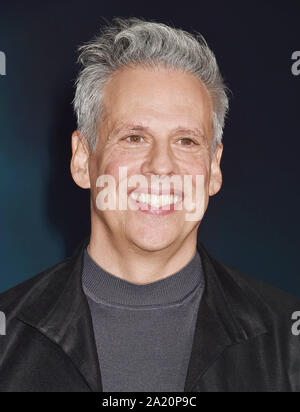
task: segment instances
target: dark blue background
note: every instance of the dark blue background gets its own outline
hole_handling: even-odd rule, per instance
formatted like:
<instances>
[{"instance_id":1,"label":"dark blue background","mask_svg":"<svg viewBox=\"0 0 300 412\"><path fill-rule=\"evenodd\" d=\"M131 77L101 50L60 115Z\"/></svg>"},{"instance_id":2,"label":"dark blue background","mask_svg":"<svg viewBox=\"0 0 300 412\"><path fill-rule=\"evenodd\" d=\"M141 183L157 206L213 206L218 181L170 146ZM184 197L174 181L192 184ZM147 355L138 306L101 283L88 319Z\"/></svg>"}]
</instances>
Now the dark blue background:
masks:
<instances>
[{"instance_id":1,"label":"dark blue background","mask_svg":"<svg viewBox=\"0 0 300 412\"><path fill-rule=\"evenodd\" d=\"M7 76L0 76L0 124L1 146L0 156L1 208L1 266L0 291L7 289L66 257L89 230L89 193L76 187L69 174L70 136L76 125L71 106L74 91L73 84L78 68L75 63L77 55L76 47L96 35L105 18L137 16L174 24L186 30L197 30L203 34L216 55L226 82L232 91L229 116L224 135L224 150L222 164L224 180L222 190L211 201L199 233L200 238L211 254L221 261L300 297L300 275L298 260L300 244L298 215L300 206L299 184L300 174L298 161L300 148L299 123L299 108L300 76L293 76L291 71L293 51L300 50L300 1L253 1L248 3L228 1L206 1L178 2L166 0L157 2L107 1L59 1L46 2L36 1L2 1L0 8L0 50L5 52L7 57Z\"/></svg>"}]
</instances>

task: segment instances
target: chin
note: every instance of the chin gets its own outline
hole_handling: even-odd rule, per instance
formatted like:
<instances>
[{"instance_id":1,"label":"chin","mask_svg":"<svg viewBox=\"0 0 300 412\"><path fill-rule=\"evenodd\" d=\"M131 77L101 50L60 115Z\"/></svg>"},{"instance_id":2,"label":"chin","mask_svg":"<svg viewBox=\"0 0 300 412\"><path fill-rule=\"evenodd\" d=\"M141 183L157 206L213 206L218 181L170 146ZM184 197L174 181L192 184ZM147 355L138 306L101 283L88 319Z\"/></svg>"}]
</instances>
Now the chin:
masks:
<instances>
[{"instance_id":1,"label":"chin","mask_svg":"<svg viewBox=\"0 0 300 412\"><path fill-rule=\"evenodd\" d=\"M140 214L137 216L131 216L126 222L124 226L125 231L125 235L128 241L140 249L146 251L159 251L167 248L183 237L184 232L186 232L185 223L181 215L177 215L177 218L171 217L154 218L150 216Z\"/></svg>"},{"instance_id":2,"label":"chin","mask_svg":"<svg viewBox=\"0 0 300 412\"><path fill-rule=\"evenodd\" d=\"M165 238L159 237L156 238L152 236L150 237L144 237L140 238L134 237L130 237L128 240L138 248L144 251L154 252L156 251L160 251L167 248L171 245L173 244L177 237L173 237L167 236Z\"/></svg>"},{"instance_id":3,"label":"chin","mask_svg":"<svg viewBox=\"0 0 300 412\"><path fill-rule=\"evenodd\" d=\"M152 244L148 244L135 242L135 246L139 248L141 250L145 252L158 252L163 250L170 246L172 242L171 243L161 244L162 243L154 245Z\"/></svg>"}]
</instances>

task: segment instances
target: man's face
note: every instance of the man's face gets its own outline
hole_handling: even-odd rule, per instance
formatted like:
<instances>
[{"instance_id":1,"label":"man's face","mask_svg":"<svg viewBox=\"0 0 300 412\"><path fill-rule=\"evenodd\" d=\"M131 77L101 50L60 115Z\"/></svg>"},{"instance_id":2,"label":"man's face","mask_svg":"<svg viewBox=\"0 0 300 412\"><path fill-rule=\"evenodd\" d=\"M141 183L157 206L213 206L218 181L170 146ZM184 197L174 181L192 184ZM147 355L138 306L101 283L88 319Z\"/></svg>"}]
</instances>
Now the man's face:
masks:
<instances>
[{"instance_id":1,"label":"man's face","mask_svg":"<svg viewBox=\"0 0 300 412\"><path fill-rule=\"evenodd\" d=\"M113 240L124 243L128 246L149 251L162 250L176 244L180 246L189 236L196 236L197 229L208 204L209 196L215 194L220 188L222 179L219 165L222 152L222 145L218 146L212 158L211 151L213 130L212 125L212 104L210 96L201 81L191 74L162 68L153 70L140 67L126 68L116 73L104 87L104 100L105 114L99 128L99 134L96 148L89 156L88 165L91 196L92 230L106 231ZM118 206L119 196L118 191L120 183L119 174L119 167L127 167L127 179L134 175L141 175L148 184L148 188L143 184L139 186L138 191L146 194L151 192L151 176L171 177L175 175L180 176L183 181L185 175L192 175L194 201L196 189L201 191L204 206L202 215L195 221L187 221L183 204L178 210L171 204L168 211L162 212L151 206L150 197L142 197L135 200L129 195L135 187L128 188L128 202L139 208L135 210L129 207L125 210L99 210L96 199L101 189L96 187L97 178L101 175L111 175L115 179L117 192L116 197ZM196 188L196 175L202 175L203 186ZM174 202L174 198L163 197L166 202ZM172 186L179 196L178 187ZM159 188L158 196L162 194Z\"/></svg>"}]
</instances>

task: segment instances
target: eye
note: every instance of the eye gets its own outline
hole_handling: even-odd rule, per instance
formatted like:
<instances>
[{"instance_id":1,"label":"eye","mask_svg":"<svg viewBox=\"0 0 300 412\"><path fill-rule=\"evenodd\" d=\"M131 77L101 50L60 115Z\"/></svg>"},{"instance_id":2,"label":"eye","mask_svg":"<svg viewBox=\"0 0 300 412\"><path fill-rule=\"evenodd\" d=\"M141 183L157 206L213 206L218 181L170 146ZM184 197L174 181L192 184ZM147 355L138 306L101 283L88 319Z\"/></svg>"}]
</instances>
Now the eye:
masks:
<instances>
[{"instance_id":1,"label":"eye","mask_svg":"<svg viewBox=\"0 0 300 412\"><path fill-rule=\"evenodd\" d=\"M141 136L137 135L131 135L124 139L125 141L131 144L136 144L140 143L145 139Z\"/></svg>"},{"instance_id":2,"label":"eye","mask_svg":"<svg viewBox=\"0 0 300 412\"><path fill-rule=\"evenodd\" d=\"M188 138L182 138L177 141L181 142L179 141L183 142L179 145L187 146L191 146L195 144L195 143L192 139Z\"/></svg>"}]
</instances>

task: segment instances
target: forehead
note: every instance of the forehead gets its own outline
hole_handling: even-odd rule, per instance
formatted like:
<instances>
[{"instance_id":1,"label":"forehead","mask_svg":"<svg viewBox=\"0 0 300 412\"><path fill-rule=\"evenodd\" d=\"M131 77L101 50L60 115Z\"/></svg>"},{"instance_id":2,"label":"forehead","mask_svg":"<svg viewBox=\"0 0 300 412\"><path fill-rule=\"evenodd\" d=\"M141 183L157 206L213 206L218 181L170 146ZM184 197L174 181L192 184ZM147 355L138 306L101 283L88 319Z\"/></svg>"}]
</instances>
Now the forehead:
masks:
<instances>
[{"instance_id":1,"label":"forehead","mask_svg":"<svg viewBox=\"0 0 300 412\"><path fill-rule=\"evenodd\" d=\"M144 129L148 127L154 129L163 127L177 129L202 130L203 134L208 134L211 126L212 103L210 95L200 79L192 74L172 69L160 68L151 69L138 66L133 68L124 68L116 73L104 87L104 96L103 101L105 109L106 118L109 128L120 131L122 127L133 124L142 125Z\"/></svg>"}]
</instances>

